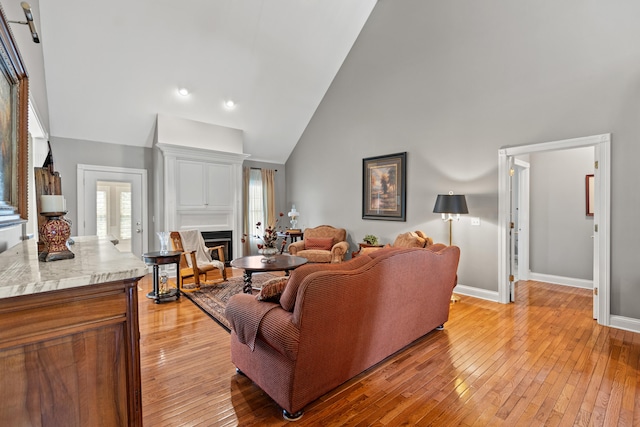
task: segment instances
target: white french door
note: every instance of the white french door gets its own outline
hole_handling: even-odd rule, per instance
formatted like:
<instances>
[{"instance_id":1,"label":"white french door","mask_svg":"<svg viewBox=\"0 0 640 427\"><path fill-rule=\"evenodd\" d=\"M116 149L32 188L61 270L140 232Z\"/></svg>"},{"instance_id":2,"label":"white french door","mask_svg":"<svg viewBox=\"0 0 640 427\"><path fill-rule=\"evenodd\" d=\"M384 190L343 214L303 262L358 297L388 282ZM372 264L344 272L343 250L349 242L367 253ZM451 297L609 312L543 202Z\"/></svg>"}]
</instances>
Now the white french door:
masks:
<instances>
[{"instance_id":1,"label":"white french door","mask_svg":"<svg viewBox=\"0 0 640 427\"><path fill-rule=\"evenodd\" d=\"M78 206L78 235L91 235L104 234L111 235L122 242L117 248L123 251L130 252L139 257L148 250L147 216L147 170L122 168L78 164L77 168Z\"/></svg>"}]
</instances>

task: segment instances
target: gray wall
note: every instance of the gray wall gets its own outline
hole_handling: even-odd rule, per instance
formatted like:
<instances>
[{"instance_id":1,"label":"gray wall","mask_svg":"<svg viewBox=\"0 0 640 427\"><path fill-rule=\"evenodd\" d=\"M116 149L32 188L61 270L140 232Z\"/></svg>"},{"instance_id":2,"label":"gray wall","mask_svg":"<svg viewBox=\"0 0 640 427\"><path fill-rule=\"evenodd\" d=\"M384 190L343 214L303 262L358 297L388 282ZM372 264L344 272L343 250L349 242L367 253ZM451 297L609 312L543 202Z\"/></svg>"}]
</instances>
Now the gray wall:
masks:
<instances>
[{"instance_id":1,"label":"gray wall","mask_svg":"<svg viewBox=\"0 0 640 427\"><path fill-rule=\"evenodd\" d=\"M148 178L149 212L148 225L152 225L151 217L153 213L153 174L152 149L89 141L83 141L72 139L52 137L50 141L54 160L55 170L61 173L62 192L66 199L68 211L66 217L72 221L72 235L77 235L77 165L82 164L104 166L146 169ZM154 233L149 233L150 247L153 247Z\"/></svg>"},{"instance_id":2,"label":"gray wall","mask_svg":"<svg viewBox=\"0 0 640 427\"><path fill-rule=\"evenodd\" d=\"M420 0L379 1L377 5L287 163L287 200L304 213L301 222L309 226L326 223L347 227L353 246L368 232L390 242L398 232L420 228L439 241L447 241L447 227L431 212L437 194L450 190L467 195L470 215L481 217L481 227L469 227L469 217L454 225L454 243L461 247L459 283L497 292L497 202L498 198L497 151L503 145L522 145L612 132L612 183L611 314L640 319L640 271L637 267L637 248L640 244L640 225L634 218L640 207L636 162L640 155L640 49L639 2L616 0L604 2L560 1L515 2L507 0L487 2ZM367 221L361 219L362 157L408 151L407 222Z\"/></svg>"},{"instance_id":3,"label":"gray wall","mask_svg":"<svg viewBox=\"0 0 640 427\"><path fill-rule=\"evenodd\" d=\"M547 274L570 278L593 280L593 217L586 216L586 203L585 176L593 173L594 151L592 147L576 149L530 154L530 270L535 273Z\"/></svg>"}]
</instances>

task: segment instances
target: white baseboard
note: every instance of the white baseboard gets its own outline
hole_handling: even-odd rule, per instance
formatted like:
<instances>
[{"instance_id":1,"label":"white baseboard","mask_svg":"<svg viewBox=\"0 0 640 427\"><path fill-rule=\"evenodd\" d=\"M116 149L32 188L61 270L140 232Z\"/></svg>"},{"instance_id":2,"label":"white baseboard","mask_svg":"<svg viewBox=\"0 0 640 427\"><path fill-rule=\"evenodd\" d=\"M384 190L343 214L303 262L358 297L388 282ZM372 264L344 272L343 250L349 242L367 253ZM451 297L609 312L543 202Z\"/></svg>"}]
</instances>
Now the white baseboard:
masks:
<instances>
[{"instance_id":1,"label":"white baseboard","mask_svg":"<svg viewBox=\"0 0 640 427\"><path fill-rule=\"evenodd\" d=\"M640 319L630 318L622 316L616 315L610 315L610 326L616 328L633 332L640 333Z\"/></svg>"},{"instance_id":2,"label":"white baseboard","mask_svg":"<svg viewBox=\"0 0 640 427\"><path fill-rule=\"evenodd\" d=\"M593 280L578 279L545 274L529 272L529 276L528 280L532 280L555 284L574 287L586 289L593 289Z\"/></svg>"},{"instance_id":3,"label":"white baseboard","mask_svg":"<svg viewBox=\"0 0 640 427\"><path fill-rule=\"evenodd\" d=\"M497 291L492 291L458 284L454 289L453 292L459 294L478 298L495 302L499 301Z\"/></svg>"}]
</instances>

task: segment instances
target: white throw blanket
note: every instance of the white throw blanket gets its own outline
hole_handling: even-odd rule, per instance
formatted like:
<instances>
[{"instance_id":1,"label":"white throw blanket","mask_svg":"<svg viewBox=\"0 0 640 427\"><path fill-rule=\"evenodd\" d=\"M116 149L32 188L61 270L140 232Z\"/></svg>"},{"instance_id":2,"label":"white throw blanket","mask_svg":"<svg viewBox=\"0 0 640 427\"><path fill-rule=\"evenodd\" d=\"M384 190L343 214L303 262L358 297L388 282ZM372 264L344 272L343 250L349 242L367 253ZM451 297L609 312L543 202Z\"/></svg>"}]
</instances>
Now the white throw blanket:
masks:
<instances>
[{"instance_id":1,"label":"white throw blanket","mask_svg":"<svg viewBox=\"0 0 640 427\"><path fill-rule=\"evenodd\" d=\"M187 252L196 251L196 261L199 266L202 266L210 264L222 271L224 268L224 264L220 261L212 259L202 237L201 233L197 230L186 230L184 231L179 231L184 251ZM192 268L190 256L186 257L188 265Z\"/></svg>"}]
</instances>

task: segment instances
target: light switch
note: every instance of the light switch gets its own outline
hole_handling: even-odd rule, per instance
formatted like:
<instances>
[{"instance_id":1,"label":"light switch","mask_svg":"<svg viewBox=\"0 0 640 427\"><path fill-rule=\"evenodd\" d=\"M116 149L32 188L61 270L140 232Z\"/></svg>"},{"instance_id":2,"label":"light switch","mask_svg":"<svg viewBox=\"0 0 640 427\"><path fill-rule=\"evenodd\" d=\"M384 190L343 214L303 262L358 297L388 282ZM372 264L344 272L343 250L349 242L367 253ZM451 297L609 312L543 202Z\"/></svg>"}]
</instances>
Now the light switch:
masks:
<instances>
[{"instance_id":1,"label":"light switch","mask_svg":"<svg viewBox=\"0 0 640 427\"><path fill-rule=\"evenodd\" d=\"M472 217L471 220L471 225L474 226L480 226L480 218L478 217Z\"/></svg>"}]
</instances>

